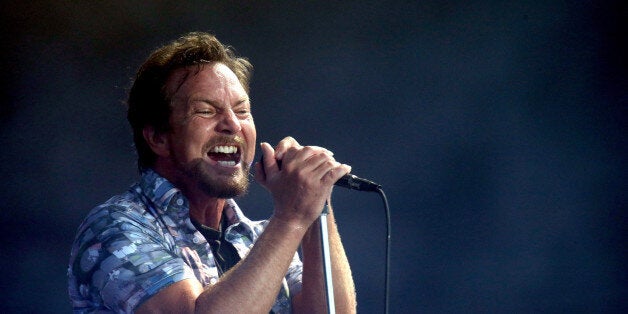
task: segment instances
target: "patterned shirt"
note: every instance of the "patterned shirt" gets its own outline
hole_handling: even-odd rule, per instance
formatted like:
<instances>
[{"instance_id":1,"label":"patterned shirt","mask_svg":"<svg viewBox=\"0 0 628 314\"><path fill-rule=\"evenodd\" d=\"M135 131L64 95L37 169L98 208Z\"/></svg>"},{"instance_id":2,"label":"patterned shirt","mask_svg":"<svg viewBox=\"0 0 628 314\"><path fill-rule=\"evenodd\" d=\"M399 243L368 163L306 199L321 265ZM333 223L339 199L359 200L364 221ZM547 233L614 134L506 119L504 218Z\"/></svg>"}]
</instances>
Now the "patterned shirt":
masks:
<instances>
[{"instance_id":1,"label":"patterned shirt","mask_svg":"<svg viewBox=\"0 0 628 314\"><path fill-rule=\"evenodd\" d=\"M142 303L170 284L186 279L196 278L204 287L218 281L219 273L211 248L203 236L190 221L188 201L178 189L154 171L148 170L142 174L141 180L124 193L113 197L91 211L80 226L71 251L68 273L70 298L75 313L131 313ZM230 225L225 231L225 239L234 245L240 256L244 258L264 229L269 221L252 221L245 217L234 201L228 199L223 211ZM289 313L291 309L290 295L299 292L301 288L302 264L296 252L272 310L276 313Z\"/></svg>"}]
</instances>

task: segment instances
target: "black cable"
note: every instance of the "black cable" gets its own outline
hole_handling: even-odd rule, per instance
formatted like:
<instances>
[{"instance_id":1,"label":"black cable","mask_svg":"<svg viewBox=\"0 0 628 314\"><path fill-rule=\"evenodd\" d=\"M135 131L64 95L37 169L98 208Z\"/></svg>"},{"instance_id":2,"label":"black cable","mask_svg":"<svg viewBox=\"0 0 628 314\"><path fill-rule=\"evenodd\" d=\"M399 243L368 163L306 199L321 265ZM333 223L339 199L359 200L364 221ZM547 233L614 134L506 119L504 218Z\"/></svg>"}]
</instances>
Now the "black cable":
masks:
<instances>
[{"instance_id":1,"label":"black cable","mask_svg":"<svg viewBox=\"0 0 628 314\"><path fill-rule=\"evenodd\" d=\"M385 194L382 188L378 186L377 191L380 195L384 203L386 218L386 228L385 259L385 275L384 298L384 305L385 309L384 312L385 314L389 313L389 288L390 266L390 259L391 225L390 212L388 202Z\"/></svg>"}]
</instances>

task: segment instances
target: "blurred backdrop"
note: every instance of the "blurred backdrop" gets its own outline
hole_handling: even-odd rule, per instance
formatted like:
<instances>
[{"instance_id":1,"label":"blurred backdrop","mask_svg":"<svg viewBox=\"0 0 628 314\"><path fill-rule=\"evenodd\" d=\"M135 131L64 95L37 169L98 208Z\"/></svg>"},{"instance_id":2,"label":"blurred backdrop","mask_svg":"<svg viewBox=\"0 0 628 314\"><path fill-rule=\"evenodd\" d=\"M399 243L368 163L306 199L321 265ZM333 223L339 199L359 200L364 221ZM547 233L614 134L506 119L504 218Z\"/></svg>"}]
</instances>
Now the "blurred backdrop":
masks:
<instances>
[{"instance_id":1,"label":"blurred backdrop","mask_svg":"<svg viewBox=\"0 0 628 314\"><path fill-rule=\"evenodd\" d=\"M341 2L245 1L36 1L2 1L0 13L2 32L0 134L1 313L69 313L66 283L67 261L75 230L88 210L125 189L137 179L135 156L123 102L136 68L154 48L191 30L211 31L255 65L251 92L259 139L273 143L290 134L303 143L329 147L338 160L353 165L353 173L381 183L390 200L392 220L390 313L626 312L628 296L626 265L628 80L626 74L627 5L618 1L345 1ZM385 215L378 195L337 189L334 194L337 219L355 277L360 313L382 313L383 307ZM270 216L272 203L266 192L255 184L248 195L238 200L250 217L260 219Z\"/></svg>"}]
</instances>

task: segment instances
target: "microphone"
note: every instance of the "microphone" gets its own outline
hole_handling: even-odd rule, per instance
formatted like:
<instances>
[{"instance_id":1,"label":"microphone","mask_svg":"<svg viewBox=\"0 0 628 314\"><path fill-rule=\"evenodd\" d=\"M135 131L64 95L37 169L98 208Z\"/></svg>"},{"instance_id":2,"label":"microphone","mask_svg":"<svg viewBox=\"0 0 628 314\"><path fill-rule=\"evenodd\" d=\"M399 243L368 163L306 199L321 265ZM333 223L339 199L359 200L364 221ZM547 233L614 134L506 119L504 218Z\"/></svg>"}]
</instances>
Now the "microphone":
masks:
<instances>
[{"instance_id":1,"label":"microphone","mask_svg":"<svg viewBox=\"0 0 628 314\"><path fill-rule=\"evenodd\" d=\"M336 186L359 191L373 192L377 192L377 190L381 188L381 185L367 179L361 178L349 173L350 174L346 174L333 184ZM277 160L278 167L281 168L281 160ZM263 154L260 161L263 166Z\"/></svg>"},{"instance_id":2,"label":"microphone","mask_svg":"<svg viewBox=\"0 0 628 314\"><path fill-rule=\"evenodd\" d=\"M334 185L345 188L361 191L376 192L381 186L381 185L366 179L361 178L349 173L340 178Z\"/></svg>"}]
</instances>

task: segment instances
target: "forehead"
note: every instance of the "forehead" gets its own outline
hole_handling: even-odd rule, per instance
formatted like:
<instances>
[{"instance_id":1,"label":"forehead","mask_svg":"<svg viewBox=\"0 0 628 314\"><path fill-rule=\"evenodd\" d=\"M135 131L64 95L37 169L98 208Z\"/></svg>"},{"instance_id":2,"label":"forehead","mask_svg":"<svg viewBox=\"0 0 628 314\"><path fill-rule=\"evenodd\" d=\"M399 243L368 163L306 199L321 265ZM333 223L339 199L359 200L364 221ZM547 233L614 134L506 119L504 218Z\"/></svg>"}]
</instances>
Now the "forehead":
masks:
<instances>
[{"instance_id":1,"label":"forehead","mask_svg":"<svg viewBox=\"0 0 628 314\"><path fill-rule=\"evenodd\" d=\"M186 98L196 94L202 94L207 97L224 95L225 93L243 96L247 94L234 72L225 65L214 61L213 63L203 64L184 67L174 70L166 82L165 88L167 93L172 99L181 97Z\"/></svg>"}]
</instances>

